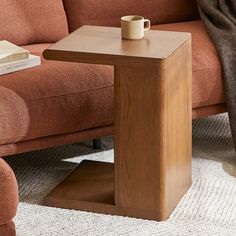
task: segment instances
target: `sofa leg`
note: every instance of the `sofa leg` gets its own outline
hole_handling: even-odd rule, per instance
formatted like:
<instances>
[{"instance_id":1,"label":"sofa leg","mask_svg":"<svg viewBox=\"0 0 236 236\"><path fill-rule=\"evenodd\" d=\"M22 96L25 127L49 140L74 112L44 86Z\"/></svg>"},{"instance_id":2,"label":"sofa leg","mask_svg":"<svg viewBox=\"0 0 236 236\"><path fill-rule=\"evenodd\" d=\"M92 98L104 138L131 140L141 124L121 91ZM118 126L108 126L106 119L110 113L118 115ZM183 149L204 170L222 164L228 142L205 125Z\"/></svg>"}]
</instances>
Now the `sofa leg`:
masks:
<instances>
[{"instance_id":1,"label":"sofa leg","mask_svg":"<svg viewBox=\"0 0 236 236\"><path fill-rule=\"evenodd\" d=\"M101 139L93 139L93 149L101 149Z\"/></svg>"}]
</instances>

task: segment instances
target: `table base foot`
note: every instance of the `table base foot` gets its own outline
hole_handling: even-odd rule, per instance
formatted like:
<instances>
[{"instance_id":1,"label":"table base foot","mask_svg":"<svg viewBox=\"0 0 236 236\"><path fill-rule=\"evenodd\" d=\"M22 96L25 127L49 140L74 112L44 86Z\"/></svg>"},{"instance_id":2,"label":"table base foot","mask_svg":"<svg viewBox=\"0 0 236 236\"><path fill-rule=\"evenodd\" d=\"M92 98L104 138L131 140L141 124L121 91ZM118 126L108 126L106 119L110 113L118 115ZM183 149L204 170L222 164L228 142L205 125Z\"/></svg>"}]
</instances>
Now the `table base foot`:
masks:
<instances>
[{"instance_id":1,"label":"table base foot","mask_svg":"<svg viewBox=\"0 0 236 236\"><path fill-rule=\"evenodd\" d=\"M159 221L164 220L169 216L162 213L164 212L159 212L158 209L153 210L135 209L127 208L115 205L115 197L114 174L114 164L110 163L93 161L89 161L85 160L64 180L50 193L45 197L44 201L45 205L59 208L79 210L91 212L108 214L133 217Z\"/></svg>"}]
</instances>

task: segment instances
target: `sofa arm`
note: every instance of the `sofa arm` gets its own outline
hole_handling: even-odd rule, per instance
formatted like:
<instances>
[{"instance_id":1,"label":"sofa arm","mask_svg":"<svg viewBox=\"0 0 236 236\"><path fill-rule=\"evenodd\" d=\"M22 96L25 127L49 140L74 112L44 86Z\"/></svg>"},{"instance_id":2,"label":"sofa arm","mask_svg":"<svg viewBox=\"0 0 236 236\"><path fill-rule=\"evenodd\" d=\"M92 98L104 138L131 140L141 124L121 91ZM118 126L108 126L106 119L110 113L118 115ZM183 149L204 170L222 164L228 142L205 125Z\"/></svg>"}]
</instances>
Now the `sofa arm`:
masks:
<instances>
[{"instance_id":1,"label":"sofa arm","mask_svg":"<svg viewBox=\"0 0 236 236\"><path fill-rule=\"evenodd\" d=\"M18 204L18 189L16 179L14 174L11 168L4 160L0 158L0 226L3 225L10 223L11 224L13 218L15 217Z\"/></svg>"}]
</instances>

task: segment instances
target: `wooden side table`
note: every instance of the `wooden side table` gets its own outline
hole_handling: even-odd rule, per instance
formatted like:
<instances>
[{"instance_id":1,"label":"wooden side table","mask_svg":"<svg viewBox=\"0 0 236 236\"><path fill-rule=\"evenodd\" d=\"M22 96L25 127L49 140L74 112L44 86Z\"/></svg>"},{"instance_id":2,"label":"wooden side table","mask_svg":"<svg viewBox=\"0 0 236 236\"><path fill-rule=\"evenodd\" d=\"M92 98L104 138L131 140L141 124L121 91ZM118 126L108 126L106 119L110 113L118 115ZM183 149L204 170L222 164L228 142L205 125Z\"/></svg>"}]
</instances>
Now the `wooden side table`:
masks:
<instances>
[{"instance_id":1,"label":"wooden side table","mask_svg":"<svg viewBox=\"0 0 236 236\"><path fill-rule=\"evenodd\" d=\"M55 44L44 52L45 59L73 62L114 65L115 81L114 111L115 115L114 121L115 131L115 164L89 161L83 161L76 170L52 191L45 199L45 203L50 206L113 214L157 220L165 220L171 213L190 186L191 182L192 134L191 126L192 120L191 75L192 71L191 64L191 35L187 33L160 31L151 31L147 32L144 39L136 41L121 40L119 28L90 26L84 26Z\"/></svg>"}]
</instances>

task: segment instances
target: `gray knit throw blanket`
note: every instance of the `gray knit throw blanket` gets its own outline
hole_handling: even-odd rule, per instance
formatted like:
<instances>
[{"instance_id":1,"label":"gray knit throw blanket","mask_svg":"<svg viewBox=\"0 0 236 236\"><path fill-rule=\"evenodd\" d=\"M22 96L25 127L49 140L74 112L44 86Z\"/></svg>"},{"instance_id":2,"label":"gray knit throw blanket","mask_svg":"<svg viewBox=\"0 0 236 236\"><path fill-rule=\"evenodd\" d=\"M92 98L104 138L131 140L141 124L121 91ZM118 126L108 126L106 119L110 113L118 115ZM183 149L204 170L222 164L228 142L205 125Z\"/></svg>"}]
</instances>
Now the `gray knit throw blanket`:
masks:
<instances>
[{"instance_id":1,"label":"gray knit throw blanket","mask_svg":"<svg viewBox=\"0 0 236 236\"><path fill-rule=\"evenodd\" d=\"M204 23L211 38L216 46L223 70L224 80L225 94L227 103L227 107L232 135L235 148L236 148L236 0L197 0L198 7L201 18Z\"/></svg>"}]
</instances>

